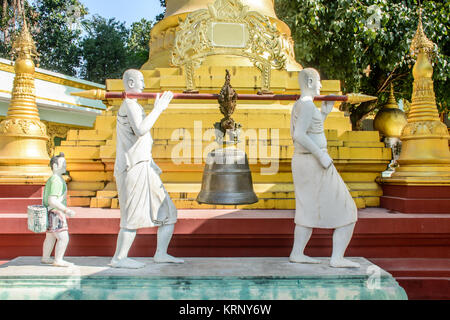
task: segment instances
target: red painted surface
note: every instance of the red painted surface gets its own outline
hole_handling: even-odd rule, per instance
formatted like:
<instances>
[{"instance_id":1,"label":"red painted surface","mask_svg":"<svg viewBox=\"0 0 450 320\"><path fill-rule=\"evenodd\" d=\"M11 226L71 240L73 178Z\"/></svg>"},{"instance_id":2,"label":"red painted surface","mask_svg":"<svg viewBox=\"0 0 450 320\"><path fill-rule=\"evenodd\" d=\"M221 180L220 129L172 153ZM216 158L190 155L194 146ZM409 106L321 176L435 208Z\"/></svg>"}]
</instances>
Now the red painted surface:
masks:
<instances>
[{"instance_id":1,"label":"red painted surface","mask_svg":"<svg viewBox=\"0 0 450 320\"><path fill-rule=\"evenodd\" d=\"M5 261L0 260L0 265L2 265L7 263L10 262L5 260Z\"/></svg>"},{"instance_id":2,"label":"red painted surface","mask_svg":"<svg viewBox=\"0 0 450 320\"><path fill-rule=\"evenodd\" d=\"M405 186L383 185L383 195L381 198L381 207L392 210L404 213L437 213L450 214L450 186Z\"/></svg>"},{"instance_id":3,"label":"red painted surface","mask_svg":"<svg viewBox=\"0 0 450 320\"><path fill-rule=\"evenodd\" d=\"M38 185L0 185L0 198L42 198L43 194L44 186Z\"/></svg>"},{"instance_id":4,"label":"red painted surface","mask_svg":"<svg viewBox=\"0 0 450 320\"><path fill-rule=\"evenodd\" d=\"M450 259L433 259L415 258L411 259L405 258L370 258L369 260L394 276L398 282L405 290L410 300L425 299L450 299Z\"/></svg>"},{"instance_id":5,"label":"red painted surface","mask_svg":"<svg viewBox=\"0 0 450 320\"><path fill-rule=\"evenodd\" d=\"M408 296L408 300L450 300L450 294L449 290L450 286L450 278L442 278L420 277L398 277L396 279L400 286L404 289Z\"/></svg>"},{"instance_id":6,"label":"red painted surface","mask_svg":"<svg viewBox=\"0 0 450 320\"><path fill-rule=\"evenodd\" d=\"M385 195L389 195L394 196L406 198L435 199L450 199L450 186L412 186L390 185L383 185L383 191Z\"/></svg>"},{"instance_id":7,"label":"red painted surface","mask_svg":"<svg viewBox=\"0 0 450 320\"><path fill-rule=\"evenodd\" d=\"M44 186L40 185L0 185L0 215L6 213L26 213L28 205L38 205L42 204L43 192Z\"/></svg>"},{"instance_id":8,"label":"red painted surface","mask_svg":"<svg viewBox=\"0 0 450 320\"><path fill-rule=\"evenodd\" d=\"M170 248L171 253L180 256L206 257L211 256L225 257L266 256L288 256L292 247L294 226L292 210L252 210L248 211L230 210L180 210L174 236ZM361 209L352 241L346 254L350 256L361 256L377 258L450 258L450 214L391 214L386 209ZM116 210L73 208L77 213L76 217L68 220L71 240L66 254L76 256L81 255L110 256L114 251L119 228L120 212ZM1 214L0 219L0 258L8 259L23 255L40 255L44 235L37 235L27 231L26 214ZM327 256L331 255L332 237L332 230L319 229L314 231L306 252L313 256ZM154 253L156 242L156 229L142 229L139 233L130 253L131 256L148 256Z\"/></svg>"},{"instance_id":9,"label":"red painted surface","mask_svg":"<svg viewBox=\"0 0 450 320\"><path fill-rule=\"evenodd\" d=\"M41 205L42 203L42 198L25 198L27 199L19 198L0 198L0 215L2 214L6 214L11 212L26 213L27 211L28 206L33 205Z\"/></svg>"}]
</instances>

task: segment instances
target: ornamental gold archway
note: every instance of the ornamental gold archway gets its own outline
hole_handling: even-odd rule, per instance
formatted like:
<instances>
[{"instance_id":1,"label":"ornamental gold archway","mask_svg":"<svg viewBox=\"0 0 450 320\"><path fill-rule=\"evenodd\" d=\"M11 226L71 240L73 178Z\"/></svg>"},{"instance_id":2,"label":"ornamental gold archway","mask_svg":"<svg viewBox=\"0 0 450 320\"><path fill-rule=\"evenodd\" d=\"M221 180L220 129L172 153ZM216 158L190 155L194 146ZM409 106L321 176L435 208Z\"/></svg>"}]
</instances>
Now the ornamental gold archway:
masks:
<instances>
[{"instance_id":1,"label":"ornamental gold archway","mask_svg":"<svg viewBox=\"0 0 450 320\"><path fill-rule=\"evenodd\" d=\"M196 92L195 75L195 69L201 66L204 60L209 56L218 55L240 56L248 59L262 72L261 93L270 93L271 68L280 70L285 68L289 55L293 55L293 44L277 28L276 24L260 13L255 11L249 11L249 7L242 4L241 0L217 0L206 9L196 10L188 15L184 21L179 21L179 26L176 34L171 56L171 62L173 66L184 68L186 80L186 92Z\"/></svg>"}]
</instances>

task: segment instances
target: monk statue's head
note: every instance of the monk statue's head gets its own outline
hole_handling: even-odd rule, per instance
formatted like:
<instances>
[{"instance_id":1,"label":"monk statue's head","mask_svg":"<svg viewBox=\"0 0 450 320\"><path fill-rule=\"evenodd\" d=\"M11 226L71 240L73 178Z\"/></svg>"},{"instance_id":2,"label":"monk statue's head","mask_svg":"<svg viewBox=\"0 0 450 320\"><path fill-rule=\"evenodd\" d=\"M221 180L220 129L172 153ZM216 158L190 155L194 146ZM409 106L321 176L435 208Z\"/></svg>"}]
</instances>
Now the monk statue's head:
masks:
<instances>
[{"instance_id":1,"label":"monk statue's head","mask_svg":"<svg viewBox=\"0 0 450 320\"><path fill-rule=\"evenodd\" d=\"M139 70L133 69L129 69L124 73L123 77L123 81L124 87L126 92L137 93L141 93L145 88L145 84L143 75Z\"/></svg>"},{"instance_id":2,"label":"monk statue's head","mask_svg":"<svg viewBox=\"0 0 450 320\"><path fill-rule=\"evenodd\" d=\"M320 80L320 76L317 70L316 70L312 68L306 68L299 72L299 78L298 78L302 96L310 96L314 97L320 95L320 91L322 87Z\"/></svg>"}]
</instances>

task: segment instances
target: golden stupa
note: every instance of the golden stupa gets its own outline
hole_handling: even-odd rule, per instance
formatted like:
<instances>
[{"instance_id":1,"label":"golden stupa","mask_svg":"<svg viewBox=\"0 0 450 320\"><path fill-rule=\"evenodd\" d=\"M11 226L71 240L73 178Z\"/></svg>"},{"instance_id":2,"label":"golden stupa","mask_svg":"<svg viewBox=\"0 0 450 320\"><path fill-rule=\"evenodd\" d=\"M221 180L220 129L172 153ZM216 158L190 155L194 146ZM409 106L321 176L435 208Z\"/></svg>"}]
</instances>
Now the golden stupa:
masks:
<instances>
[{"instance_id":1,"label":"golden stupa","mask_svg":"<svg viewBox=\"0 0 450 320\"><path fill-rule=\"evenodd\" d=\"M13 52L16 58L15 63L15 76L11 100L6 119L0 123L0 183L17 185L26 184L45 184L46 180L52 175L49 165L49 157L47 149L48 136L45 124L41 122L36 102L35 81L34 77L35 67L33 60L38 54L25 20L19 35L13 45Z\"/></svg>"},{"instance_id":2,"label":"golden stupa","mask_svg":"<svg viewBox=\"0 0 450 320\"><path fill-rule=\"evenodd\" d=\"M394 91L394 87L392 83L391 85L390 93L388 101L384 107L378 112L374 120L374 128L380 132L383 137L396 138L400 138L402 133L403 129L407 123L407 118L405 113L401 110L400 110L395 98Z\"/></svg>"},{"instance_id":3,"label":"golden stupa","mask_svg":"<svg viewBox=\"0 0 450 320\"><path fill-rule=\"evenodd\" d=\"M402 151L398 162L400 166L390 179L383 180L384 183L410 185L450 185L450 154L448 142L450 137L446 125L440 121L436 102L432 77L433 69L430 57L436 45L428 39L423 30L421 14L420 15L418 28L411 45L411 53L417 56L417 60L413 70L414 79L412 101L408 117L408 122L401 135L402 145Z\"/></svg>"},{"instance_id":4,"label":"golden stupa","mask_svg":"<svg viewBox=\"0 0 450 320\"><path fill-rule=\"evenodd\" d=\"M141 67L146 86L145 92L160 92L168 90L177 93L186 92L219 93L224 83L225 69L230 70L232 86L240 94L254 93L299 94L298 73L303 67L295 61L294 46L289 27L276 17L273 0L166 0L167 11L164 19L154 26L151 35L149 61ZM217 101L198 100L174 100L158 120L151 132L154 140L152 156L163 172L161 177L177 208L222 208L223 206L200 205L195 201L200 190L206 157L214 147L214 124L223 117L220 113ZM239 100L234 119L242 124L241 147L248 154L255 190L260 201L256 204L237 207L248 209L295 209L295 197L291 169L291 161L294 149L290 132L290 119L293 101L251 101ZM98 117L93 130L71 130L56 152L65 152L71 179L69 186L70 205L110 208L118 208L117 192L113 174L115 155L115 133L116 113L121 100L105 100L109 111ZM379 206L382 188L375 182L392 158L390 150L381 142L378 131L352 132L350 119L336 106L325 123L330 154L359 207ZM322 94L341 94L340 80L322 80ZM107 92L123 92L122 79L108 79L105 84ZM153 100L139 100L148 113L153 108Z\"/></svg>"}]
</instances>

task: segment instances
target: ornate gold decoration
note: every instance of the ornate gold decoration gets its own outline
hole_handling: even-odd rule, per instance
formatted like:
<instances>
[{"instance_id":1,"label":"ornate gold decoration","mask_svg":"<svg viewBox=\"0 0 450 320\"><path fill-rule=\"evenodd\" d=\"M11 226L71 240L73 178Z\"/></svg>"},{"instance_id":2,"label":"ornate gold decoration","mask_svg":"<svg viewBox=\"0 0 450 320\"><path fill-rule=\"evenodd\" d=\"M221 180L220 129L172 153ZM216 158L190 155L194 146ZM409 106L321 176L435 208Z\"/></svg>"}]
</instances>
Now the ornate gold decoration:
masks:
<instances>
[{"instance_id":1,"label":"ornate gold decoration","mask_svg":"<svg viewBox=\"0 0 450 320\"><path fill-rule=\"evenodd\" d=\"M220 107L220 111L225 117L220 121L220 126L216 125L221 131L225 134L227 130L235 130L240 129L241 125L235 122L231 117L235 110L237 103L238 95L231 85L231 78L230 74L228 70L226 70L225 84L221 90L218 100Z\"/></svg>"},{"instance_id":2,"label":"ornate gold decoration","mask_svg":"<svg viewBox=\"0 0 450 320\"><path fill-rule=\"evenodd\" d=\"M421 11L417 31L411 45L411 53L417 56L417 60L413 70L414 79L412 101L408 115L408 123L404 128L401 137L403 145L401 154L398 161L400 166L394 174L385 182L399 184L432 185L450 185L450 154L448 142L450 137L446 125L440 121L436 102L432 77L433 73L433 68L429 58L435 46L425 35L422 24Z\"/></svg>"},{"instance_id":3,"label":"ornate gold decoration","mask_svg":"<svg viewBox=\"0 0 450 320\"><path fill-rule=\"evenodd\" d=\"M20 119L5 119L0 125L0 134L4 135L17 136L29 136L42 137L47 135L47 130L45 126L41 121Z\"/></svg>"},{"instance_id":4,"label":"ornate gold decoration","mask_svg":"<svg viewBox=\"0 0 450 320\"><path fill-rule=\"evenodd\" d=\"M290 53L285 50L283 44L283 37L274 23L257 11L249 11L249 7L242 4L241 0L217 0L206 9L194 11L187 16L184 22L180 22L179 30L176 34L174 46L172 52L172 64L176 66L184 66L188 92L196 91L194 70L200 66L206 57L219 54L241 56L248 58L262 73L262 93L270 92L271 68L280 69L285 68Z\"/></svg>"},{"instance_id":5,"label":"ornate gold decoration","mask_svg":"<svg viewBox=\"0 0 450 320\"><path fill-rule=\"evenodd\" d=\"M436 49L437 45L430 41L425 34L423 29L422 16L422 9L419 9L419 21L417 30L411 44L410 51L412 56L418 56L419 53L423 52L428 54L428 55L432 54L435 49Z\"/></svg>"},{"instance_id":6,"label":"ornate gold decoration","mask_svg":"<svg viewBox=\"0 0 450 320\"><path fill-rule=\"evenodd\" d=\"M47 151L50 156L53 156L55 153L55 138L57 137L63 139L63 140L67 138L68 131L74 128L73 126L69 126L60 124L52 123L47 121L43 121L47 128L49 139L47 143Z\"/></svg>"}]
</instances>

